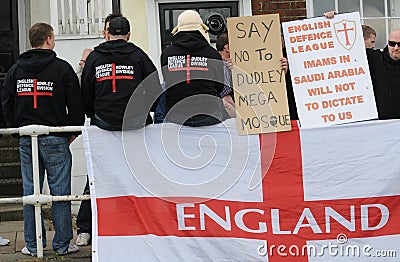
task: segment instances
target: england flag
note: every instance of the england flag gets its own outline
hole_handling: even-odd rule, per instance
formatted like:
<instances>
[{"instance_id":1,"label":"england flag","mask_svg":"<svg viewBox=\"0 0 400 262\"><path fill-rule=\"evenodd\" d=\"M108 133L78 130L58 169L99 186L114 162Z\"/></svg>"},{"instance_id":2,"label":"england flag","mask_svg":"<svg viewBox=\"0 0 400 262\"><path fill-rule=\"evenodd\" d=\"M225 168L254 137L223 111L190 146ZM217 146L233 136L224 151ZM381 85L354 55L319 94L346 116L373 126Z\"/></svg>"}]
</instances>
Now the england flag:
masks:
<instances>
[{"instance_id":1,"label":"england flag","mask_svg":"<svg viewBox=\"0 0 400 262\"><path fill-rule=\"evenodd\" d=\"M93 216L93 261L100 261L400 261L400 160L400 121L396 120L364 122L320 128L299 128L292 122L293 131L260 135L238 136L235 120L231 119L217 125L197 128L180 126L171 123L151 125L139 130L116 132L102 130L94 126L83 128L84 143L91 189Z\"/></svg>"}]
</instances>

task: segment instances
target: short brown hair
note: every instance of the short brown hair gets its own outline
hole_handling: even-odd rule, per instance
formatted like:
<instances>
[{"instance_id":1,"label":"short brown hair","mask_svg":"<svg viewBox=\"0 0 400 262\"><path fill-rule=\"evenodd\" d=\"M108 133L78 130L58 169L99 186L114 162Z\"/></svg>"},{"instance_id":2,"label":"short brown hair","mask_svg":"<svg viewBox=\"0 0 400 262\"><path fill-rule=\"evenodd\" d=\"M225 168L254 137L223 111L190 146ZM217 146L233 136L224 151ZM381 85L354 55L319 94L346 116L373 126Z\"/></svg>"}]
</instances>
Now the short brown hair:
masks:
<instances>
[{"instance_id":1,"label":"short brown hair","mask_svg":"<svg viewBox=\"0 0 400 262\"><path fill-rule=\"evenodd\" d=\"M229 44L229 40L228 35L227 33L223 33L221 34L217 37L216 44L216 48L218 51L222 51L227 43L228 44Z\"/></svg>"},{"instance_id":2,"label":"short brown hair","mask_svg":"<svg viewBox=\"0 0 400 262\"><path fill-rule=\"evenodd\" d=\"M32 47L33 48L42 46L45 42L47 38L52 36L53 29L51 25L44 23L36 23L30 28L29 33L29 37L30 43Z\"/></svg>"},{"instance_id":3,"label":"short brown hair","mask_svg":"<svg viewBox=\"0 0 400 262\"><path fill-rule=\"evenodd\" d=\"M104 28L105 32L107 30L106 25L108 21L109 23L112 19L120 17L124 17L123 16L121 13L111 13L113 14L109 14L105 19L104 24Z\"/></svg>"},{"instance_id":4,"label":"short brown hair","mask_svg":"<svg viewBox=\"0 0 400 262\"><path fill-rule=\"evenodd\" d=\"M363 37L364 39L368 39L371 35L375 35L376 37L376 31L371 27L367 25L362 25Z\"/></svg>"}]
</instances>

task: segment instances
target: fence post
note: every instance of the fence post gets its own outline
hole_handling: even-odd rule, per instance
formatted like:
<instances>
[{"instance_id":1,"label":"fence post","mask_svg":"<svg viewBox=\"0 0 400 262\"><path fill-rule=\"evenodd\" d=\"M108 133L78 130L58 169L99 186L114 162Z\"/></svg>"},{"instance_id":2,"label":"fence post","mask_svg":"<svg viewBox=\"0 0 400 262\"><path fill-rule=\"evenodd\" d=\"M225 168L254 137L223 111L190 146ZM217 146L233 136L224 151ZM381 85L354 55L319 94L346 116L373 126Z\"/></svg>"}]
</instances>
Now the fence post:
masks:
<instances>
[{"instance_id":1,"label":"fence post","mask_svg":"<svg viewBox=\"0 0 400 262\"><path fill-rule=\"evenodd\" d=\"M38 198L39 198L40 194L39 170L38 147L38 136L34 134L31 135L32 157L33 178L34 186L34 196ZM37 254L38 258L43 258L43 245L42 238L43 240L42 231L42 222L41 206L42 204L38 201L37 200L34 206L35 208L35 220L37 243Z\"/></svg>"},{"instance_id":2,"label":"fence post","mask_svg":"<svg viewBox=\"0 0 400 262\"><path fill-rule=\"evenodd\" d=\"M40 192L39 163L38 144L38 135L47 135L51 132L74 132L81 131L81 126L52 127L36 125L32 125L19 128L0 129L0 134L16 134L18 133L22 136L31 136L32 163L33 181L34 192L33 195L25 196L21 198L10 198L0 199L0 204L18 203L22 203L25 205L33 205L35 208L35 226L37 246L37 258L43 258L44 254L43 250L42 221L42 213L41 206L45 204L49 204L55 201L72 201L91 200L89 195L80 196L82 195L74 196L69 195L67 196L54 196L42 195Z\"/></svg>"}]
</instances>

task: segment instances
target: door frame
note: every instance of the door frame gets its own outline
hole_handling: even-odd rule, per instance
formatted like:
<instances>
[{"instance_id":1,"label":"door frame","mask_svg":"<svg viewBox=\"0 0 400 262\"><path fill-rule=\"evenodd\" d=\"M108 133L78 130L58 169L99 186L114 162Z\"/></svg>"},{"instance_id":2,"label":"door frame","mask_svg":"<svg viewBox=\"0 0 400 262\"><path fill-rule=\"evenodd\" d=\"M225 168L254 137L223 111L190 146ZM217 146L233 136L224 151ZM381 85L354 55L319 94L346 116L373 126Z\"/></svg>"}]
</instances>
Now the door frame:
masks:
<instances>
[{"instance_id":1,"label":"door frame","mask_svg":"<svg viewBox=\"0 0 400 262\"><path fill-rule=\"evenodd\" d=\"M162 3L185 3L183 2L193 3L193 0L179 0L181 1L173 0L146 0L147 8L147 28L149 28L148 32L149 54L158 69L161 67L160 62L160 56L162 51L160 43L161 43L160 27L159 10L159 4ZM252 16L251 0L238 0L238 16ZM200 2L229 2L233 0L204 0Z\"/></svg>"},{"instance_id":2,"label":"door frame","mask_svg":"<svg viewBox=\"0 0 400 262\"><path fill-rule=\"evenodd\" d=\"M30 49L30 46L27 31L28 33L28 24L31 19L30 4L30 0L19 0L17 1L18 9L18 19L19 41L19 52L20 54Z\"/></svg>"}]
</instances>

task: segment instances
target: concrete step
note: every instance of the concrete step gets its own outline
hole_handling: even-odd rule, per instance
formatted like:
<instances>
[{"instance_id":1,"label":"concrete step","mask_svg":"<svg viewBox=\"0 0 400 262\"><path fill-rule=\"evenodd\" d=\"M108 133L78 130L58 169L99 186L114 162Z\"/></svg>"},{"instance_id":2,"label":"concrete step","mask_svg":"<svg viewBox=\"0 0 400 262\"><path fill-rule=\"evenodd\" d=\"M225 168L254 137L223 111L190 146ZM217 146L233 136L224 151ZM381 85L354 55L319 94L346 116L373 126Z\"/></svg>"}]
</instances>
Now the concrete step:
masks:
<instances>
[{"instance_id":1,"label":"concrete step","mask_svg":"<svg viewBox=\"0 0 400 262\"><path fill-rule=\"evenodd\" d=\"M17 147L0 147L0 163L5 163L10 162L19 161L20 157L19 156L19 148Z\"/></svg>"},{"instance_id":2,"label":"concrete step","mask_svg":"<svg viewBox=\"0 0 400 262\"><path fill-rule=\"evenodd\" d=\"M11 137L13 136L5 135L0 140L0 197L4 195L21 196L22 194L22 183L20 165L19 150L18 143L18 139Z\"/></svg>"},{"instance_id":3,"label":"concrete step","mask_svg":"<svg viewBox=\"0 0 400 262\"><path fill-rule=\"evenodd\" d=\"M4 135L0 140L0 147L17 147L17 149L19 145L18 143L18 139L13 137L9 135Z\"/></svg>"},{"instance_id":4,"label":"concrete step","mask_svg":"<svg viewBox=\"0 0 400 262\"><path fill-rule=\"evenodd\" d=\"M22 187L22 178L0 178L0 198L8 195L10 196L17 197L22 196L23 192Z\"/></svg>"},{"instance_id":5,"label":"concrete step","mask_svg":"<svg viewBox=\"0 0 400 262\"><path fill-rule=\"evenodd\" d=\"M21 204L0 204L0 217L1 221L19 221L23 220L23 205Z\"/></svg>"},{"instance_id":6,"label":"concrete step","mask_svg":"<svg viewBox=\"0 0 400 262\"><path fill-rule=\"evenodd\" d=\"M0 163L0 197L4 195L9 195L18 196L22 195L22 178L20 164L15 162L11 162L13 163Z\"/></svg>"},{"instance_id":7,"label":"concrete step","mask_svg":"<svg viewBox=\"0 0 400 262\"><path fill-rule=\"evenodd\" d=\"M21 178L20 162L16 161L15 162L1 163L0 164L0 184L2 179L15 178Z\"/></svg>"},{"instance_id":8,"label":"concrete step","mask_svg":"<svg viewBox=\"0 0 400 262\"><path fill-rule=\"evenodd\" d=\"M23 205L21 204L0 204L0 221L19 221L23 220ZM42 211L46 219L51 219L51 206L44 205L42 208ZM15 198L15 196L1 196L0 198L5 198L10 197Z\"/></svg>"}]
</instances>

